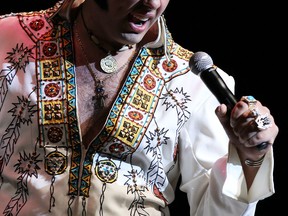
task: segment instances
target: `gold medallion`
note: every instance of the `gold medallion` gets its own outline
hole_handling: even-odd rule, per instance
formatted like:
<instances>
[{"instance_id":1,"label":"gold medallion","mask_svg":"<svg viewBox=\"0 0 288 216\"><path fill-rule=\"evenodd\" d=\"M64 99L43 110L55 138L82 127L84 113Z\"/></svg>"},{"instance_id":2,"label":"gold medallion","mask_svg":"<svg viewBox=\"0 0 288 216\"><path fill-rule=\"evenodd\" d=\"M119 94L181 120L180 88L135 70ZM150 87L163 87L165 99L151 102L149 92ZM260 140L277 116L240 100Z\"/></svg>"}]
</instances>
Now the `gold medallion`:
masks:
<instances>
[{"instance_id":1,"label":"gold medallion","mask_svg":"<svg viewBox=\"0 0 288 216\"><path fill-rule=\"evenodd\" d=\"M117 71L117 61L110 55L108 55L108 56L102 59L101 58L100 65L101 68L104 72L109 73L113 73Z\"/></svg>"}]
</instances>

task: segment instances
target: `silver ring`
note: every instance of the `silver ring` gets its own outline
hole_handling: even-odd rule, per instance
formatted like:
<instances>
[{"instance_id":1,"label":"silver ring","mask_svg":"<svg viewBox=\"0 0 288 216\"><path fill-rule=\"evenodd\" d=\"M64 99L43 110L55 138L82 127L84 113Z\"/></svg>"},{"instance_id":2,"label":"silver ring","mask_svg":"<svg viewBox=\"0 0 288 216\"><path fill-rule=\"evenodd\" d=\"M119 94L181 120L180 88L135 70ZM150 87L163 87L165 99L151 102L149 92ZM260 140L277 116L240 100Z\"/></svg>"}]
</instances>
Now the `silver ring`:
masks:
<instances>
[{"instance_id":1,"label":"silver ring","mask_svg":"<svg viewBox=\"0 0 288 216\"><path fill-rule=\"evenodd\" d=\"M254 121L258 129L263 130L267 129L268 128L272 126L271 121L268 114L267 113L263 115L259 113L259 112L256 106L257 100L252 96L244 96L240 99L243 101L247 103L252 116L254 117Z\"/></svg>"},{"instance_id":2,"label":"silver ring","mask_svg":"<svg viewBox=\"0 0 288 216\"><path fill-rule=\"evenodd\" d=\"M263 130L267 129L267 128L271 127L272 123L271 125L271 121L269 117L268 113L267 113L263 115L259 115L255 118L255 122L256 124L258 129Z\"/></svg>"}]
</instances>

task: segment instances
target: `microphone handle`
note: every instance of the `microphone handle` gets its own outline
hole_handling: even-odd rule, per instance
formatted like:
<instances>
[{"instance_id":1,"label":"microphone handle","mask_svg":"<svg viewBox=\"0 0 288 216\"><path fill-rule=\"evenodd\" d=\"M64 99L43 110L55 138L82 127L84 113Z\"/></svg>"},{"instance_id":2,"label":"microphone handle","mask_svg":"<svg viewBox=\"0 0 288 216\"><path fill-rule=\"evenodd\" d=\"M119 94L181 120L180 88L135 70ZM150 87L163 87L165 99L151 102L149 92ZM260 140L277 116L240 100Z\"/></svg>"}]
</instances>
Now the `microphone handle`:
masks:
<instances>
[{"instance_id":1,"label":"microphone handle","mask_svg":"<svg viewBox=\"0 0 288 216\"><path fill-rule=\"evenodd\" d=\"M230 112L237 102L237 100L234 95L227 86L225 82L224 82L222 78L215 69L215 68L210 67L212 68L207 69L207 70L200 73L200 77L209 89L215 96L221 104L226 104L227 108L228 106L228 111Z\"/></svg>"},{"instance_id":2,"label":"microphone handle","mask_svg":"<svg viewBox=\"0 0 288 216\"><path fill-rule=\"evenodd\" d=\"M215 69L215 68L210 67L212 68L207 69L207 70L200 73L200 77L209 89L215 96L220 103L226 105L228 109L228 115L237 102L237 100L234 95L227 86L220 75L219 75ZM268 142L264 142L256 146L256 147L259 151L267 148L268 146Z\"/></svg>"}]
</instances>

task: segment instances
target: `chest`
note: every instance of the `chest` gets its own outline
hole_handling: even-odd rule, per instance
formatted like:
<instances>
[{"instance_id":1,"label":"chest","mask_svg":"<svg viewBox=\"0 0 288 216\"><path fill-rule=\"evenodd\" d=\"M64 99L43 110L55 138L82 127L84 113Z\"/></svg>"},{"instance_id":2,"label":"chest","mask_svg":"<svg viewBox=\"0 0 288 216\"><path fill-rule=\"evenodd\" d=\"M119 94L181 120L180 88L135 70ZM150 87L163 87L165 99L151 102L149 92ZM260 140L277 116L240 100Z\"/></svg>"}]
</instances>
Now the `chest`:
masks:
<instances>
[{"instance_id":1,"label":"chest","mask_svg":"<svg viewBox=\"0 0 288 216\"><path fill-rule=\"evenodd\" d=\"M122 81L124 77L124 73L109 74L105 74L100 72L95 71L94 77L89 71L86 66L81 66L76 68L76 75L77 97L78 114L80 122L82 140L85 145L88 145L92 140L99 132L102 128L106 120L111 107L121 87Z\"/></svg>"}]
</instances>

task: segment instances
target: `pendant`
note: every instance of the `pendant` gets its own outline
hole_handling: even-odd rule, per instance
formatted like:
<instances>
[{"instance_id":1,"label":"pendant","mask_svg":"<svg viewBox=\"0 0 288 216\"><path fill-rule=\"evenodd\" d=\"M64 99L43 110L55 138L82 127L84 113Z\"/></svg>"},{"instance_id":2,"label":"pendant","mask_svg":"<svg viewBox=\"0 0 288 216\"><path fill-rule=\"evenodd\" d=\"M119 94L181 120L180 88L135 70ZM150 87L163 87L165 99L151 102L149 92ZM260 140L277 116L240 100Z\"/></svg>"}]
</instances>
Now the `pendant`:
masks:
<instances>
[{"instance_id":1,"label":"pendant","mask_svg":"<svg viewBox=\"0 0 288 216\"><path fill-rule=\"evenodd\" d=\"M117 61L110 55L106 56L105 58L101 59L100 64L101 69L106 73L113 73L117 71Z\"/></svg>"},{"instance_id":2,"label":"pendant","mask_svg":"<svg viewBox=\"0 0 288 216\"><path fill-rule=\"evenodd\" d=\"M95 96L91 97L93 98L91 99L95 101L94 106L95 109L102 109L105 105L105 100L108 96L109 95L105 94L104 84L103 81L99 80L96 82L95 89Z\"/></svg>"}]
</instances>

